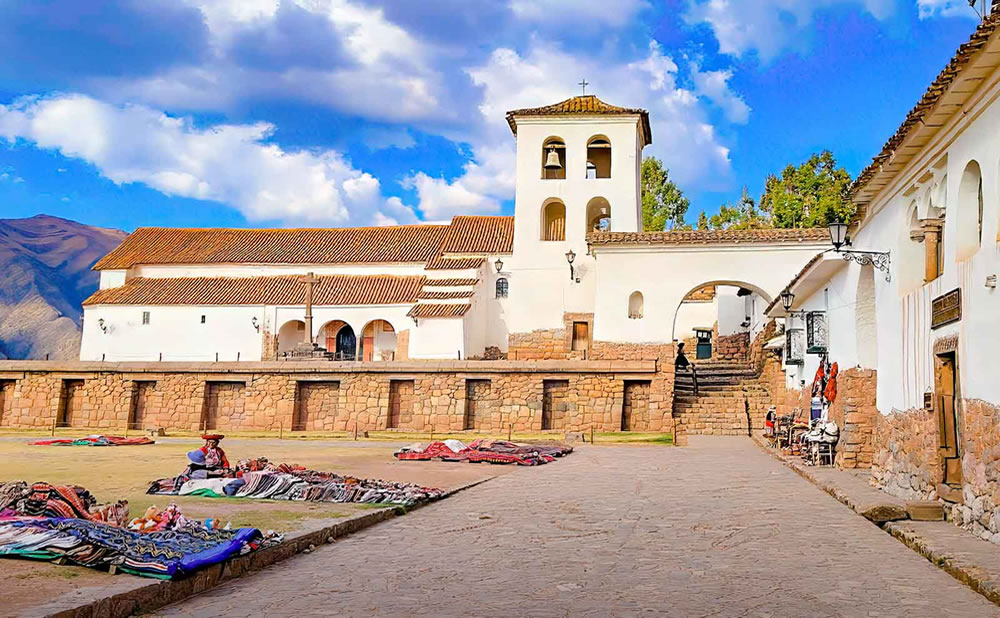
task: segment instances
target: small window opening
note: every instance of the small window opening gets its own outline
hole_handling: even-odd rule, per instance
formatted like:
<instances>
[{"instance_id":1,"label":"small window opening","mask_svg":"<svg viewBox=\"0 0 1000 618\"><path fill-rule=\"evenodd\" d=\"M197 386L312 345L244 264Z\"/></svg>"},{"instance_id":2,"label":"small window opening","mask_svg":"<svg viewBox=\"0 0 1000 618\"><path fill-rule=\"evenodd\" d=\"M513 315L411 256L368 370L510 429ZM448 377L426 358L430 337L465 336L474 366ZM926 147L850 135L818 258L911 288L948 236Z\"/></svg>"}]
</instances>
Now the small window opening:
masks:
<instances>
[{"instance_id":1,"label":"small window opening","mask_svg":"<svg viewBox=\"0 0 1000 618\"><path fill-rule=\"evenodd\" d=\"M143 311L142 316L142 325L148 325L150 322L150 312L148 311Z\"/></svg>"},{"instance_id":2,"label":"small window opening","mask_svg":"<svg viewBox=\"0 0 1000 618\"><path fill-rule=\"evenodd\" d=\"M498 278L496 282L496 298L507 298L509 290L509 284L507 278Z\"/></svg>"},{"instance_id":3,"label":"small window opening","mask_svg":"<svg viewBox=\"0 0 1000 618\"><path fill-rule=\"evenodd\" d=\"M643 296L640 291L635 291L630 295L628 303L628 319L642 319L644 314L644 301Z\"/></svg>"},{"instance_id":4,"label":"small window opening","mask_svg":"<svg viewBox=\"0 0 1000 618\"><path fill-rule=\"evenodd\" d=\"M543 211L542 241L565 241L565 229L566 211L565 206L562 202L557 201L546 204Z\"/></svg>"},{"instance_id":5,"label":"small window opening","mask_svg":"<svg viewBox=\"0 0 1000 618\"><path fill-rule=\"evenodd\" d=\"M600 179L605 178L611 178L611 158L612 154L610 141L605 136L595 136L588 141L587 148L587 179L594 178Z\"/></svg>"},{"instance_id":6,"label":"small window opening","mask_svg":"<svg viewBox=\"0 0 1000 618\"><path fill-rule=\"evenodd\" d=\"M206 322L206 317L205 315L201 315L200 318L200 323L205 324Z\"/></svg>"},{"instance_id":7,"label":"small window opening","mask_svg":"<svg viewBox=\"0 0 1000 618\"><path fill-rule=\"evenodd\" d=\"M542 179L566 179L566 147L564 141L557 137L547 138L543 144L542 153Z\"/></svg>"}]
</instances>

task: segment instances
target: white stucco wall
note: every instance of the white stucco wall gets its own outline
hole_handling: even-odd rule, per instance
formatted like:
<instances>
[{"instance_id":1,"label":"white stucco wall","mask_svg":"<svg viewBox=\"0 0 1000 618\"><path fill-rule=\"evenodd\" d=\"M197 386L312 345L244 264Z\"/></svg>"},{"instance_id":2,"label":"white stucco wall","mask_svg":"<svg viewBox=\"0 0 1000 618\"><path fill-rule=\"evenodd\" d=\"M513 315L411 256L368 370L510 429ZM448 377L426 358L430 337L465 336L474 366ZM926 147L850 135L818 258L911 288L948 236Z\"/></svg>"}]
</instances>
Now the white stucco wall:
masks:
<instances>
[{"instance_id":1,"label":"white stucco wall","mask_svg":"<svg viewBox=\"0 0 1000 618\"><path fill-rule=\"evenodd\" d=\"M791 245L673 246L601 247L597 251L598 268L594 339L606 341L641 342L670 342L674 337L674 317L683 298L692 291L707 284L742 285L762 291L768 303L811 258L826 247L823 243L798 243ZM627 313L627 298L636 289L644 294L645 314L642 320L620 319Z\"/></svg>"},{"instance_id":2,"label":"white stucco wall","mask_svg":"<svg viewBox=\"0 0 1000 618\"><path fill-rule=\"evenodd\" d=\"M460 319L444 319L431 318L419 320L419 326L411 330L410 341L410 358L439 359L457 359L460 353L462 358L466 358L464 347L464 321Z\"/></svg>"}]
</instances>

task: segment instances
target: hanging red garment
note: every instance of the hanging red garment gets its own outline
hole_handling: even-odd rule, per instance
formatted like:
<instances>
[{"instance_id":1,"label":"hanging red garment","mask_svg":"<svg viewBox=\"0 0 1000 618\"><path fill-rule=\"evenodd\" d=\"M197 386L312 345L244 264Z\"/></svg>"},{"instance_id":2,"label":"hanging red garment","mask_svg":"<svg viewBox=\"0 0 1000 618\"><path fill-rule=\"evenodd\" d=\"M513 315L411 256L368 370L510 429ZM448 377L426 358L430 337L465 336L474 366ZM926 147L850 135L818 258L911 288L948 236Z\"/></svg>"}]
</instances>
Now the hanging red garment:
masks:
<instances>
[{"instance_id":1,"label":"hanging red garment","mask_svg":"<svg viewBox=\"0 0 1000 618\"><path fill-rule=\"evenodd\" d=\"M814 378L811 388L812 397L822 394L824 388L826 375L825 368L825 362L821 361Z\"/></svg>"},{"instance_id":2,"label":"hanging red garment","mask_svg":"<svg viewBox=\"0 0 1000 618\"><path fill-rule=\"evenodd\" d=\"M824 396L829 403L833 403L837 395L837 385L838 365L836 362L831 365L830 373L824 393Z\"/></svg>"}]
</instances>

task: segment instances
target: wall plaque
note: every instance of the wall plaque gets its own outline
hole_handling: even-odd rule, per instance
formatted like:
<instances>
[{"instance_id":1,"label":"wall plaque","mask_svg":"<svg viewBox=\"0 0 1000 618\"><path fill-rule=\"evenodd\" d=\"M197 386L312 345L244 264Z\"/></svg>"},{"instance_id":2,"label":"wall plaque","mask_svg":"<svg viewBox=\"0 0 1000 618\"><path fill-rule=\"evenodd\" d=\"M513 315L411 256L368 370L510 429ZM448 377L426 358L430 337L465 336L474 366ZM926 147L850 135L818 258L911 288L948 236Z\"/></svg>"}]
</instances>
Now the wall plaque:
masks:
<instances>
[{"instance_id":1,"label":"wall plaque","mask_svg":"<svg viewBox=\"0 0 1000 618\"><path fill-rule=\"evenodd\" d=\"M931 328L934 329L961 319L961 289L959 288L942 295L932 300L932 317Z\"/></svg>"}]
</instances>

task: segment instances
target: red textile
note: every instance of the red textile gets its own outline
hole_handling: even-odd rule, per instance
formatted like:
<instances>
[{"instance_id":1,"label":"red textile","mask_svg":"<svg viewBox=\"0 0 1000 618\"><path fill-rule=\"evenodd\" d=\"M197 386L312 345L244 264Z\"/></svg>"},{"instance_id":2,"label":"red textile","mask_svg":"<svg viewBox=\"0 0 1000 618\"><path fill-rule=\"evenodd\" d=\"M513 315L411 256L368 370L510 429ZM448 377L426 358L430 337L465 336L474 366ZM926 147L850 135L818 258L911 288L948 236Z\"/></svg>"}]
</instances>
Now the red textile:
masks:
<instances>
[{"instance_id":1,"label":"red textile","mask_svg":"<svg viewBox=\"0 0 1000 618\"><path fill-rule=\"evenodd\" d=\"M217 446L215 448L218 452L222 466L225 468L229 468L230 464L223 449ZM208 450L208 446L204 446L199 449L202 453L207 454Z\"/></svg>"},{"instance_id":2,"label":"red textile","mask_svg":"<svg viewBox=\"0 0 1000 618\"><path fill-rule=\"evenodd\" d=\"M828 402L832 403L836 399L837 393L838 364L836 362L831 365L830 373L824 393L824 396Z\"/></svg>"}]
</instances>

